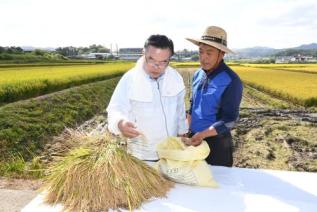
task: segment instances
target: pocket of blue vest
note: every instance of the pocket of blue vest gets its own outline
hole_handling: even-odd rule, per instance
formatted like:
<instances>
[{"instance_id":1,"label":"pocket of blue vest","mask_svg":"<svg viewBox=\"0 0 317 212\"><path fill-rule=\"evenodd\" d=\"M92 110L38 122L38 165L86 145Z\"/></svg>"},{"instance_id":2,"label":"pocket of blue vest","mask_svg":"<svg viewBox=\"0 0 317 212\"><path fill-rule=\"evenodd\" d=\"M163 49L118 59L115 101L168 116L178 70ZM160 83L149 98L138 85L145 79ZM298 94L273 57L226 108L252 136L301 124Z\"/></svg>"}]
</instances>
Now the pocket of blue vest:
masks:
<instances>
[{"instance_id":1,"label":"pocket of blue vest","mask_svg":"<svg viewBox=\"0 0 317 212\"><path fill-rule=\"evenodd\" d=\"M215 93L206 93L202 95L202 98L201 111L204 117L208 119L214 119L215 121L215 117L211 117L211 116L215 116L217 112L219 102L218 104L218 102L214 94Z\"/></svg>"}]
</instances>

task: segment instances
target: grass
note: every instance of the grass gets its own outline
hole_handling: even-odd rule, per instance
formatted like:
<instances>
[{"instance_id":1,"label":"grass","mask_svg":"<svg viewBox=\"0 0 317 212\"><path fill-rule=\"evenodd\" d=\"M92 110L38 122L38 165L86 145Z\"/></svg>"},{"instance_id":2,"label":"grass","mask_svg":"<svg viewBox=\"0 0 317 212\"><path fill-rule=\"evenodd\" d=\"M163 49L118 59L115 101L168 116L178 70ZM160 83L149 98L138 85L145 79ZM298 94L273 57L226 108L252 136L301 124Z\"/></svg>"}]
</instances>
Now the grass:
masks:
<instances>
[{"instance_id":1,"label":"grass","mask_svg":"<svg viewBox=\"0 0 317 212\"><path fill-rule=\"evenodd\" d=\"M39 157L35 157L30 161L28 162L24 160L22 156L18 154L19 155L11 155L5 162L1 162L0 165L0 175L2 176L14 178L28 178L35 179L42 178L44 175L44 171L43 166Z\"/></svg>"},{"instance_id":2,"label":"grass","mask_svg":"<svg viewBox=\"0 0 317 212\"><path fill-rule=\"evenodd\" d=\"M105 109L111 97L114 88L119 78L112 79L80 86L37 98L21 101L14 103L8 104L0 108L0 161L5 161L9 155L21 155L24 160L30 160L33 156L38 154L46 143L53 136L59 135L66 127L74 127L95 115Z\"/></svg>"}]
</instances>

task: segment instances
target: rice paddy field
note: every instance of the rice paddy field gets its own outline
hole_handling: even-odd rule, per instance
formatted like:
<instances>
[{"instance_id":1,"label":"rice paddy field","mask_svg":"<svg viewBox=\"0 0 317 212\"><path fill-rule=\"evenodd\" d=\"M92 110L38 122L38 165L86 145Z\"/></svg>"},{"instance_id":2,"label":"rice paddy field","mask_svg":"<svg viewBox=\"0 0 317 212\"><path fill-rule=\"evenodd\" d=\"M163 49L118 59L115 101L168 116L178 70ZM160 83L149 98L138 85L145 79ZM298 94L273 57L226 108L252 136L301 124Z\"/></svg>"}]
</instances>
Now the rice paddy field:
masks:
<instances>
[{"instance_id":1,"label":"rice paddy field","mask_svg":"<svg viewBox=\"0 0 317 212\"><path fill-rule=\"evenodd\" d=\"M245 83L251 86L267 92L272 95L301 105L308 106L317 106L317 73L310 73L298 71L294 72L294 66L290 70L287 68L283 68L283 70L265 67L261 68L257 67L253 67L236 66L234 69ZM317 71L317 66L316 69L312 69Z\"/></svg>"},{"instance_id":2,"label":"rice paddy field","mask_svg":"<svg viewBox=\"0 0 317 212\"><path fill-rule=\"evenodd\" d=\"M0 67L0 105L7 103L38 96L46 94L87 83L98 81L114 77L122 74L133 66L134 62L113 62L115 63L80 65L54 66L16 66L16 65ZM317 64L239 64L229 63L230 67L237 72L245 84L265 92L271 95L291 102L295 104L306 106L317 106ZM173 62L172 64L175 68L198 67L199 62Z\"/></svg>"},{"instance_id":3,"label":"rice paddy field","mask_svg":"<svg viewBox=\"0 0 317 212\"><path fill-rule=\"evenodd\" d=\"M317 64L243 64L244 68L245 67L264 68L278 70L292 71L308 73L317 73Z\"/></svg>"},{"instance_id":4,"label":"rice paddy field","mask_svg":"<svg viewBox=\"0 0 317 212\"><path fill-rule=\"evenodd\" d=\"M317 107L317 64L235 64L231 63L227 64L238 74L244 83L244 84L261 91L265 92L273 97L282 99L298 105L309 107ZM173 67L182 68L189 67L187 68L198 67L199 63L175 63Z\"/></svg>"},{"instance_id":5,"label":"rice paddy field","mask_svg":"<svg viewBox=\"0 0 317 212\"><path fill-rule=\"evenodd\" d=\"M50 93L86 83L99 81L122 75L126 71L133 66L134 63L130 62L116 62L112 63L99 64L85 65L52 66L16 66L8 66L0 67L0 105L7 103L38 96Z\"/></svg>"},{"instance_id":6,"label":"rice paddy field","mask_svg":"<svg viewBox=\"0 0 317 212\"><path fill-rule=\"evenodd\" d=\"M70 143L56 139L67 128L74 129L78 128L90 134L103 133L107 123L107 116L104 110L119 79L121 74L128 70L134 63L75 65L28 67L17 66L0 68L0 89L5 84L14 87L23 83L36 92L29 96L26 91L28 87L22 87L19 91L23 100L11 99L13 103L0 101L0 184L6 188L23 189L39 188L46 173L44 172L60 154L65 153L73 148ZM253 168L313 172L317 172L317 120L316 105L309 107L293 103L283 94L293 95L290 91L291 89L296 97L295 85L301 88L306 95L313 98L317 96L313 85L317 84L315 74L310 73L316 71L316 65L297 64L287 65L271 64L267 65L257 64L229 64L240 76L244 82L244 88L239 121L232 131L234 147L234 167ZM187 89L186 102L188 109L192 73L199 67L199 63L172 63L182 75ZM55 85L54 90L49 86L42 90L33 83L37 81L47 81ZM282 86L276 86L281 81L291 81L295 84L286 84ZM262 89L270 87L284 94L275 93L268 89ZM8 97L16 96L12 93L7 93ZM120 76L112 78L114 73ZM306 85L312 83L312 88ZM265 75L271 76L265 79Z\"/></svg>"}]
</instances>

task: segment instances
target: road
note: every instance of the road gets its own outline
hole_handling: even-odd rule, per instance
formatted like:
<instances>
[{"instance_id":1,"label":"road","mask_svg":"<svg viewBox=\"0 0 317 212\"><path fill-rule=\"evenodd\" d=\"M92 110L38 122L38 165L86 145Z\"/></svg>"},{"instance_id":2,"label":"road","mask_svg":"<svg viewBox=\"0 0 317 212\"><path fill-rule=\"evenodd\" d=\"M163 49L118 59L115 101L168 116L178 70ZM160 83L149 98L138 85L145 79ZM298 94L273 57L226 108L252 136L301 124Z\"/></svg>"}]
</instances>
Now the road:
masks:
<instances>
[{"instance_id":1,"label":"road","mask_svg":"<svg viewBox=\"0 0 317 212\"><path fill-rule=\"evenodd\" d=\"M0 189L0 212L17 212L19 211L33 199L37 194L37 192L33 190L20 190L4 189Z\"/></svg>"}]
</instances>

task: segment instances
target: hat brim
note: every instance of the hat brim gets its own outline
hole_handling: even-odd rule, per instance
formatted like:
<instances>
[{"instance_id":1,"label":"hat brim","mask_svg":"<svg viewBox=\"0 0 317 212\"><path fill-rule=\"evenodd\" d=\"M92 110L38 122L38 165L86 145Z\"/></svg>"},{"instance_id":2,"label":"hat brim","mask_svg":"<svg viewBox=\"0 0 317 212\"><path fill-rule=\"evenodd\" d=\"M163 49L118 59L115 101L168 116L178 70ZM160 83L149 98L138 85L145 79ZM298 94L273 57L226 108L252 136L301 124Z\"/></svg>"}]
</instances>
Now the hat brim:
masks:
<instances>
[{"instance_id":1,"label":"hat brim","mask_svg":"<svg viewBox=\"0 0 317 212\"><path fill-rule=\"evenodd\" d=\"M222 50L220 51L224 51L226 53L236 54L234 52L225 46L216 42L209 41L200 39L186 38L186 40L187 40L198 46L199 46L200 43L204 43L205 44L216 48Z\"/></svg>"}]
</instances>

